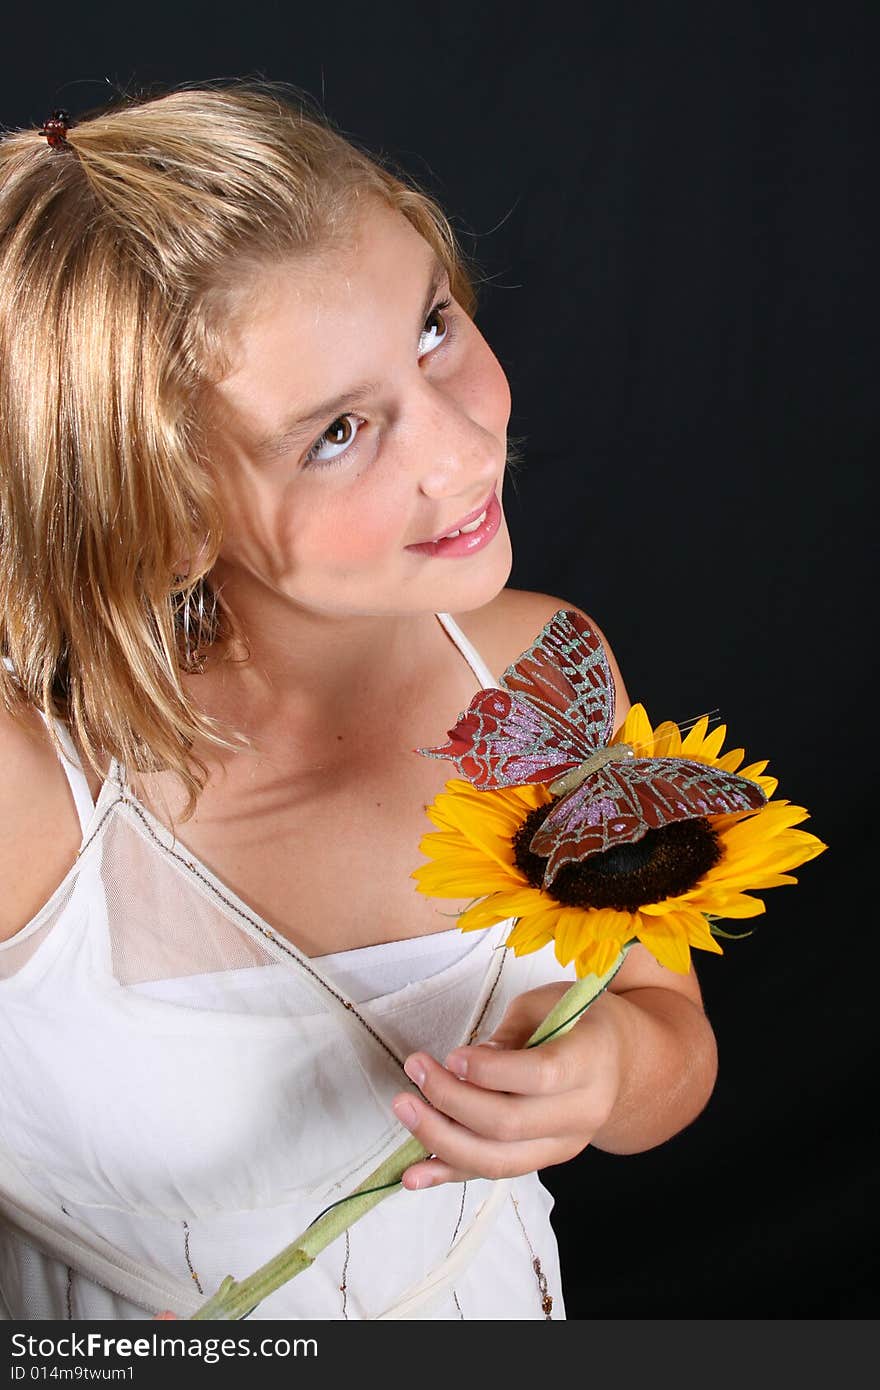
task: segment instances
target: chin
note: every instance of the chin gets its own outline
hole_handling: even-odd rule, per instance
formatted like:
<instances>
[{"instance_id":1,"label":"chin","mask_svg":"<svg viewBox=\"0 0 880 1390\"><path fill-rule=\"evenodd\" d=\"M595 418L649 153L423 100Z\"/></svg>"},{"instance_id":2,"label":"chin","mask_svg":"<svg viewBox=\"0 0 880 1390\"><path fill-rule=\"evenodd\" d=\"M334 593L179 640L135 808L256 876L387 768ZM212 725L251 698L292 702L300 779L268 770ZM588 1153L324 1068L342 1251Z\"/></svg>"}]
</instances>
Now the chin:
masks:
<instances>
[{"instance_id":1,"label":"chin","mask_svg":"<svg viewBox=\"0 0 880 1390\"><path fill-rule=\"evenodd\" d=\"M486 562L482 565L470 567L470 561L450 561L450 566L461 571L444 577L443 583L437 585L437 596L434 611L454 613L465 613L482 608L494 600L507 584L513 567L512 545L505 523L492 541L491 555L487 550L481 558Z\"/></svg>"}]
</instances>

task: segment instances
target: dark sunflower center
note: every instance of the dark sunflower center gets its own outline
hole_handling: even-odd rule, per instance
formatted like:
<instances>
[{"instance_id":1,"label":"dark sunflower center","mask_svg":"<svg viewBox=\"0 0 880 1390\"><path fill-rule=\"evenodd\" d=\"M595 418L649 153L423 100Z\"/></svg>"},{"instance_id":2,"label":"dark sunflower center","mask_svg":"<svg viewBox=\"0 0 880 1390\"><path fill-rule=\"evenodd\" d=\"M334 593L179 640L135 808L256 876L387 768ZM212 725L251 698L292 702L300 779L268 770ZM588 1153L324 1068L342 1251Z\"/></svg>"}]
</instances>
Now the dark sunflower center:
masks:
<instances>
[{"instance_id":1,"label":"dark sunflower center","mask_svg":"<svg viewBox=\"0 0 880 1390\"><path fill-rule=\"evenodd\" d=\"M694 887L721 858L722 851L719 839L704 817L673 822L657 829L650 829L637 841L591 855L582 862L569 864L560 869L547 892L562 905L588 909L605 907L623 911L635 911L641 906L679 895ZM513 838L515 863L533 887L542 888L547 858L533 853L529 848L531 840L556 803L557 799L530 812Z\"/></svg>"}]
</instances>

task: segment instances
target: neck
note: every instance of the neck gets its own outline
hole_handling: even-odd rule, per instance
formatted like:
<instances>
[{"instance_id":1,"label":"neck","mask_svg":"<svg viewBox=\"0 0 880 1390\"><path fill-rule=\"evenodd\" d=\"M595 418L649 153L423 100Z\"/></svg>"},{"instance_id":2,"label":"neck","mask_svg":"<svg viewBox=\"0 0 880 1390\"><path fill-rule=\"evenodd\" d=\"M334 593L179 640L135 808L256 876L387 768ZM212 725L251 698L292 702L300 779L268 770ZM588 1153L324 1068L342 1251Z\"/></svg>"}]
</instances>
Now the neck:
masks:
<instances>
[{"instance_id":1,"label":"neck","mask_svg":"<svg viewBox=\"0 0 880 1390\"><path fill-rule=\"evenodd\" d=\"M388 700L401 700L417 678L438 626L432 613L328 613L309 608L263 588L257 594L224 584L223 593L244 635L249 653L247 661L221 664L213 678L232 703L241 728L243 719L255 727L244 730L253 736L267 723L283 722L289 735L307 741L333 733L357 731L369 721L370 711L383 710L388 717Z\"/></svg>"}]
</instances>

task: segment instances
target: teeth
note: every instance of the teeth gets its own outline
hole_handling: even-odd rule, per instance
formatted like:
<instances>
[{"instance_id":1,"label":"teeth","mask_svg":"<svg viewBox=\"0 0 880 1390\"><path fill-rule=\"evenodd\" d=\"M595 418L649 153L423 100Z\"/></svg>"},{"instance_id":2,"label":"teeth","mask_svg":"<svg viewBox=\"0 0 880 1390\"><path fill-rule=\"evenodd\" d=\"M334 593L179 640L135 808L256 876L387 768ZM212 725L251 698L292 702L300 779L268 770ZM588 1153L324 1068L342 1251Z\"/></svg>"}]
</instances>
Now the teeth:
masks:
<instances>
[{"instance_id":1,"label":"teeth","mask_svg":"<svg viewBox=\"0 0 880 1390\"><path fill-rule=\"evenodd\" d=\"M470 531L475 531L485 520L485 512L481 512L476 521L468 521L467 525L464 525L456 531L449 531L441 537L441 541L455 541L456 535L470 535Z\"/></svg>"}]
</instances>

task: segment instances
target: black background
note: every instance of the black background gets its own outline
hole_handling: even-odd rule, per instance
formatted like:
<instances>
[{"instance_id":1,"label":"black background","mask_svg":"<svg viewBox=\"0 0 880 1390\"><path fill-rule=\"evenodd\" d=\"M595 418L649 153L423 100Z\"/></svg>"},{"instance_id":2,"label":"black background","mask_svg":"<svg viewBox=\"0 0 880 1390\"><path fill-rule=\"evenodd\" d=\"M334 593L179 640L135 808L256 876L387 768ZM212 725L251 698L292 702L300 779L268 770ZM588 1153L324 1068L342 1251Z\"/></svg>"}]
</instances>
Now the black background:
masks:
<instances>
[{"instance_id":1,"label":"black background","mask_svg":"<svg viewBox=\"0 0 880 1390\"><path fill-rule=\"evenodd\" d=\"M494 3L464 7L262 4L41 6L4 22L0 124L38 126L55 105L77 114L146 84L264 75L308 90L346 134L395 160L439 199L486 276L476 320L508 373L514 402L509 432L525 439L525 467L505 489L515 560L510 585L555 594L595 615L616 652L630 693L658 721L719 707L732 745L769 760L784 796L812 810L806 826L831 847L800 871L799 887L770 890L755 934L697 962L708 1011L720 1043L720 1078L707 1110L682 1134L650 1153L617 1158L594 1150L543 1175L553 1192L569 1318L839 1318L873 1316L877 1242L875 1000L877 913L871 879L869 769L873 764L873 563L877 417L877 5L659 2L598 1L582 8Z\"/></svg>"}]
</instances>

